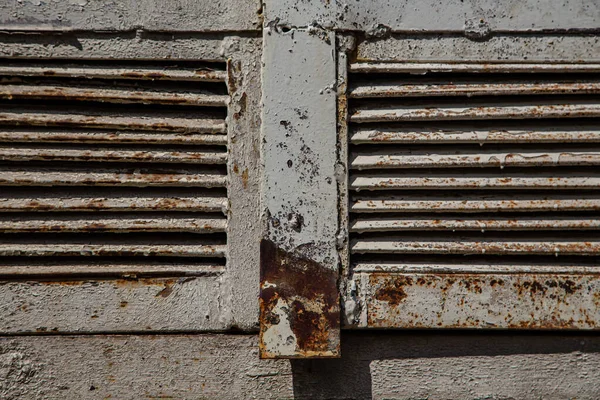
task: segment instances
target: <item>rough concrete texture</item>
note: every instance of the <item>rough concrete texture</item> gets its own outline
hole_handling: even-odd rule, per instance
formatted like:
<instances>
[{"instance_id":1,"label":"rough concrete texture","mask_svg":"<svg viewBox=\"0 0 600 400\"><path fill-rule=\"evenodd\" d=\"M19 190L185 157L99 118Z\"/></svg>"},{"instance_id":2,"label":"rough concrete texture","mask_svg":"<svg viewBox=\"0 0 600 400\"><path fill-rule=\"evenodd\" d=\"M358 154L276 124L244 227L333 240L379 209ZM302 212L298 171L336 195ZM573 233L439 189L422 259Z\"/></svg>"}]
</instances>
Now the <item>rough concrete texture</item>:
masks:
<instances>
[{"instance_id":1,"label":"rough concrete texture","mask_svg":"<svg viewBox=\"0 0 600 400\"><path fill-rule=\"evenodd\" d=\"M0 337L0 399L147 399L158 398L194 399L527 399L597 399L600 392L600 337L587 335L442 333L413 331L400 333L367 333L345 332L342 337L342 358L330 360L259 360L256 335L49 336Z\"/></svg>"},{"instance_id":2,"label":"rough concrete texture","mask_svg":"<svg viewBox=\"0 0 600 400\"><path fill-rule=\"evenodd\" d=\"M570 30L595 29L599 28L600 4L593 0L568 0L557 2L542 0L511 0L499 2L492 0L451 0L447 1L429 0L358 0L336 1L311 1L279 0L266 3L265 14L267 22L278 20L283 25L302 27L316 23L323 27L344 30L363 30L375 36L391 31L416 32L426 31L461 32L476 37L485 36L491 32L510 31L536 31L557 29Z\"/></svg>"},{"instance_id":3,"label":"rough concrete texture","mask_svg":"<svg viewBox=\"0 0 600 400\"><path fill-rule=\"evenodd\" d=\"M238 31L259 29L261 22L261 6L259 0L247 0L243 1L231 0L205 1L183 0L173 0L166 2L154 0L97 1L83 0L20 0L0 2L0 24L3 30L52 30L56 31L93 30L125 31L139 29L159 31Z\"/></svg>"}]
</instances>

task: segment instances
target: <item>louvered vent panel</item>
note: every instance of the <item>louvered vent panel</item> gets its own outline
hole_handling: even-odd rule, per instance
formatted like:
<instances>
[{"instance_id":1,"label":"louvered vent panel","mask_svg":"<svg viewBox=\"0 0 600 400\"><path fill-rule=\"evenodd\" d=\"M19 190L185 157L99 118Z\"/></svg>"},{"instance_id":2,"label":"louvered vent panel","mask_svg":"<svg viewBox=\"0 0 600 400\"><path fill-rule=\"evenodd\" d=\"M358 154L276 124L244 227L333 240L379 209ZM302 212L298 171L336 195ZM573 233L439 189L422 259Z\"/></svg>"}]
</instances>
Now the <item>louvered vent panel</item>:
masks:
<instances>
[{"instance_id":1,"label":"louvered vent panel","mask_svg":"<svg viewBox=\"0 0 600 400\"><path fill-rule=\"evenodd\" d=\"M225 65L220 63L101 61L78 63L56 61L40 63L4 60L0 69L0 274L12 276L38 274L198 274L220 272L225 266L227 219L227 141L226 120L228 100Z\"/></svg>"},{"instance_id":2,"label":"louvered vent panel","mask_svg":"<svg viewBox=\"0 0 600 400\"><path fill-rule=\"evenodd\" d=\"M478 270L520 272L541 268L546 271L577 271L579 267L597 266L600 249L600 110L600 72L596 66L574 65L526 65L378 64L358 63L350 66L349 93L351 258L356 271L459 271Z\"/></svg>"}]
</instances>

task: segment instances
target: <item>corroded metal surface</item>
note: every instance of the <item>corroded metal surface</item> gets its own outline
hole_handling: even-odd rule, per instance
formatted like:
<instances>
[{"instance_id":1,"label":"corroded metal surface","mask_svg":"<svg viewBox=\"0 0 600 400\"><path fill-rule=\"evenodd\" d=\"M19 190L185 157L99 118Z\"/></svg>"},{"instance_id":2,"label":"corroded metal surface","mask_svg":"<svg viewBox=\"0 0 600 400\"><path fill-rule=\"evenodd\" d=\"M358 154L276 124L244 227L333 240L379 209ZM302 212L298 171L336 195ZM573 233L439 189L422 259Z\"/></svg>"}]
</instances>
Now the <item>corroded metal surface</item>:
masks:
<instances>
[{"instance_id":1,"label":"corroded metal surface","mask_svg":"<svg viewBox=\"0 0 600 400\"><path fill-rule=\"evenodd\" d=\"M178 215L170 216L155 216L128 214L124 215L114 214L92 216L71 216L51 215L19 217L18 221L12 216L0 216L0 232L4 233L17 232L185 232L202 233L225 232L227 225L225 218L192 217L188 215L183 217Z\"/></svg>"},{"instance_id":2,"label":"corroded metal surface","mask_svg":"<svg viewBox=\"0 0 600 400\"><path fill-rule=\"evenodd\" d=\"M209 188L216 187L225 187L227 183L227 176L218 172L212 173L201 170L181 170L151 171L124 169L101 169L97 170L53 167L47 168L8 167L2 166L0 170L0 185L11 186L53 186L57 185L72 186L101 186L114 185L137 186L148 186L205 187Z\"/></svg>"},{"instance_id":3,"label":"corroded metal surface","mask_svg":"<svg viewBox=\"0 0 600 400\"><path fill-rule=\"evenodd\" d=\"M349 71L353 73L399 73L420 74L432 72L456 72L483 73L559 73L563 74L589 72L600 72L600 64L591 64L564 63L560 64L546 63L541 64L531 63L488 63L484 62L470 63L421 63L417 62L405 63L375 63L359 62L349 64Z\"/></svg>"},{"instance_id":4,"label":"corroded metal surface","mask_svg":"<svg viewBox=\"0 0 600 400\"><path fill-rule=\"evenodd\" d=\"M351 138L351 144L451 144L466 143L479 144L516 143L522 144L531 143L600 143L600 131L595 124L586 124L579 122L571 122L565 126L555 120L553 124L543 123L532 124L522 120L518 125L508 123L504 121L494 121L488 124L478 126L476 122L447 125L434 124L422 125L398 125L386 127L380 127L358 126L354 128Z\"/></svg>"},{"instance_id":5,"label":"corroded metal surface","mask_svg":"<svg viewBox=\"0 0 600 400\"><path fill-rule=\"evenodd\" d=\"M32 85L0 84L0 99L21 100L73 101L98 101L107 103L124 104L140 103L145 104L179 105L196 106L206 106L221 107L226 105L229 96L214 94L207 91L195 90L189 90L183 93L171 93L137 87L125 89L79 87L55 85Z\"/></svg>"},{"instance_id":6,"label":"corroded metal surface","mask_svg":"<svg viewBox=\"0 0 600 400\"><path fill-rule=\"evenodd\" d=\"M264 358L279 358L339 357L340 314L337 282L338 272L338 206L336 154L336 90L335 36L331 32L320 29L293 29L289 31L278 26L265 28L264 38L262 156L264 164L262 182L262 204L266 227L261 245L261 316L260 355ZM281 96L282 86L286 88L286 96Z\"/></svg>"},{"instance_id":7,"label":"corroded metal surface","mask_svg":"<svg viewBox=\"0 0 600 400\"><path fill-rule=\"evenodd\" d=\"M170 192L168 196L162 191L139 193L133 191L117 193L100 192L91 188L85 191L48 190L44 193L27 192L16 188L8 193L1 193L0 198L0 212L15 212L68 211L180 211L213 212L225 212L227 208L227 199L223 196L209 196L200 192Z\"/></svg>"},{"instance_id":8,"label":"corroded metal surface","mask_svg":"<svg viewBox=\"0 0 600 400\"><path fill-rule=\"evenodd\" d=\"M175 117L154 112L150 115L136 115L126 116L124 112L116 112L111 115L101 114L91 109L84 112L76 110L69 112L59 109L52 113L40 112L23 108L21 112L11 112L5 107L0 114L0 122L4 125L39 126L112 129L158 131L197 133L226 133L226 125L222 120L206 118L202 115L197 115L193 119L194 113L189 113L187 118L183 117Z\"/></svg>"},{"instance_id":9,"label":"corroded metal surface","mask_svg":"<svg viewBox=\"0 0 600 400\"><path fill-rule=\"evenodd\" d=\"M0 145L0 160L5 161L77 161L100 162L121 162L132 161L137 162L199 164L224 164L228 161L226 151L195 150L191 151L185 148L172 149L164 148L138 148L134 150L96 147L79 147L71 146L67 148L30 145L26 147L4 146Z\"/></svg>"},{"instance_id":10,"label":"corroded metal surface","mask_svg":"<svg viewBox=\"0 0 600 400\"><path fill-rule=\"evenodd\" d=\"M69 262L62 260L60 264L48 260L44 261L29 258L20 262L0 263L0 278L5 279L21 279L25 278L34 279L64 279L67 285L84 277L91 279L95 277L123 278L134 279L139 277L160 276L172 277L179 276L195 277L216 276L222 275L226 271L223 265L198 262L173 262L147 261L140 263L133 262L127 263L113 263L109 264L90 260L86 262L77 260ZM69 283L69 279L74 280Z\"/></svg>"},{"instance_id":11,"label":"corroded metal surface","mask_svg":"<svg viewBox=\"0 0 600 400\"><path fill-rule=\"evenodd\" d=\"M205 243L200 240L183 240L161 243L157 240L154 244L140 244L140 240L123 239L117 240L96 239L93 244L89 244L90 239L74 240L69 241L65 239L44 240L34 239L17 241L9 239L0 244L0 256L41 257L72 256L81 256L136 257L224 257L226 253L226 245Z\"/></svg>"},{"instance_id":12,"label":"corroded metal surface","mask_svg":"<svg viewBox=\"0 0 600 400\"><path fill-rule=\"evenodd\" d=\"M306 358L338 356L340 351L339 335L340 319L339 299L337 285L338 278L337 271L326 268L311 260L287 252L279 248L271 241L263 240L261 244L261 293L260 297L261 315L261 334L260 349L262 358L275 358L279 357Z\"/></svg>"},{"instance_id":13,"label":"corroded metal surface","mask_svg":"<svg viewBox=\"0 0 600 400\"><path fill-rule=\"evenodd\" d=\"M395 174L391 173L371 174L366 172L354 174L350 181L350 187L355 190L390 190L420 188L425 189L501 189L594 189L600 185L600 174L594 171L590 171L585 173L568 171L559 173L546 171L533 173L507 171L503 173L500 168L496 170L476 170L469 173L439 170L409 173L399 172Z\"/></svg>"},{"instance_id":14,"label":"corroded metal surface","mask_svg":"<svg viewBox=\"0 0 600 400\"><path fill-rule=\"evenodd\" d=\"M600 324L598 310L600 306L600 279L599 275L547 274L481 274L477 275L461 274L375 274L361 275L359 279L364 286L369 327L430 328L497 328L520 329L597 329Z\"/></svg>"},{"instance_id":15,"label":"corroded metal surface","mask_svg":"<svg viewBox=\"0 0 600 400\"><path fill-rule=\"evenodd\" d=\"M350 121L358 123L379 122L424 121L457 120L513 119L542 118L567 118L596 117L600 116L600 104L592 100L552 101L540 100L532 104L526 100L515 102L506 102L498 101L493 103L477 102L466 100L461 102L431 103L400 105L368 106L355 109L350 116Z\"/></svg>"},{"instance_id":16,"label":"corroded metal surface","mask_svg":"<svg viewBox=\"0 0 600 400\"><path fill-rule=\"evenodd\" d=\"M404 150L394 149L390 151L381 150L369 151L369 149L354 153L351 162L352 168L359 169L416 168L443 168L454 167L458 168L479 167L508 167L512 166L521 167L546 166L591 166L600 163L600 151L591 150L583 147L570 147L568 151L564 151L559 148L553 147L536 146L535 149L510 148L496 149L476 149L465 147L448 147L438 150L433 155L430 150L424 149ZM0 147L0 158L2 153Z\"/></svg>"},{"instance_id":17,"label":"corroded metal surface","mask_svg":"<svg viewBox=\"0 0 600 400\"><path fill-rule=\"evenodd\" d=\"M36 77L64 77L68 78L83 77L90 79L111 79L163 81L206 82L224 82L227 76L226 71L213 68L179 68L175 69L149 65L144 66L140 65L133 67L125 65L119 65L118 61L113 64L100 67L92 63L88 65L74 64L63 64L48 62L42 63L15 61L5 61L0 67L0 75L7 76ZM149 60L147 64L153 64Z\"/></svg>"},{"instance_id":18,"label":"corroded metal surface","mask_svg":"<svg viewBox=\"0 0 600 400\"><path fill-rule=\"evenodd\" d=\"M484 82L473 80L458 79L446 81L440 81L423 79L413 80L408 79L403 81L393 81L382 83L357 84L349 90L349 96L353 98L415 97L424 96L485 96L508 95L533 95L556 94L594 94L600 92L600 82L580 80L573 82L522 82L512 81Z\"/></svg>"},{"instance_id":19,"label":"corroded metal surface","mask_svg":"<svg viewBox=\"0 0 600 400\"><path fill-rule=\"evenodd\" d=\"M505 194L469 194L439 193L437 194L415 194L378 196L359 194L354 196L354 201L351 206L351 211L359 213L394 212L412 213L419 212L465 212L469 213L478 212L494 212L505 211L509 212L562 211L589 211L600 210L600 194L563 194Z\"/></svg>"},{"instance_id":20,"label":"corroded metal surface","mask_svg":"<svg viewBox=\"0 0 600 400\"><path fill-rule=\"evenodd\" d=\"M532 217L523 217L517 216L512 218L500 217L471 217L455 218L443 216L425 214L412 217L408 216L384 218L370 218L360 217L350 223L350 232L380 232L404 230L412 230L416 231L425 230L429 231L442 230L480 230L565 230L600 229L600 218L562 217L550 217L543 219Z\"/></svg>"},{"instance_id":21,"label":"corroded metal surface","mask_svg":"<svg viewBox=\"0 0 600 400\"><path fill-rule=\"evenodd\" d=\"M359 238L352 241L351 248L352 253L389 254L452 254L475 255L479 254L496 255L545 255L600 255L600 240L587 237L570 237L535 235L531 238L513 238L502 235L468 235L453 236L433 235L423 234L416 238L414 234L400 234L381 238Z\"/></svg>"},{"instance_id":22,"label":"corroded metal surface","mask_svg":"<svg viewBox=\"0 0 600 400\"><path fill-rule=\"evenodd\" d=\"M117 144L122 143L129 144L200 145L227 145L227 135L221 134L200 134L180 132L149 132L141 131L111 130L113 131L86 129L34 128L26 129L12 128L0 128L0 142L13 144L17 142L28 143L80 143Z\"/></svg>"}]
</instances>

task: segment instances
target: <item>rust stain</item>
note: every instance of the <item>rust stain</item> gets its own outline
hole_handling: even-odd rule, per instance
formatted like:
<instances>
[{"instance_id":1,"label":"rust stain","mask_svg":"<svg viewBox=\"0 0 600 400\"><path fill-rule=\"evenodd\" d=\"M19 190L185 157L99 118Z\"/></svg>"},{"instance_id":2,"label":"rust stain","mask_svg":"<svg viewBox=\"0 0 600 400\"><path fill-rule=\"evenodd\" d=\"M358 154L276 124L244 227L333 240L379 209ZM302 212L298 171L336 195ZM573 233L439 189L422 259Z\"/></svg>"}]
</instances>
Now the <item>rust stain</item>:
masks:
<instances>
[{"instance_id":1,"label":"rust stain","mask_svg":"<svg viewBox=\"0 0 600 400\"><path fill-rule=\"evenodd\" d=\"M392 279L388 281L383 285L377 288L375 294L375 298L379 301L383 301L388 302L390 306L395 306L399 304L408 297L408 296L404 290L403 287L412 285L412 279L409 277L399 276ZM421 286L424 283L418 282Z\"/></svg>"},{"instance_id":2,"label":"rust stain","mask_svg":"<svg viewBox=\"0 0 600 400\"><path fill-rule=\"evenodd\" d=\"M598 279L595 275L533 274L505 274L501 275L479 274L420 274L411 276L382 273L374 273L369 276L369 283L373 291L373 297L368 316L368 325L372 327L423 328L485 328L522 329L597 329L598 322L595 318L600 302L600 294L596 291L594 282ZM421 298L438 299L429 304L429 308L422 308L419 303ZM495 300L496 295L501 301Z\"/></svg>"},{"instance_id":3,"label":"rust stain","mask_svg":"<svg viewBox=\"0 0 600 400\"><path fill-rule=\"evenodd\" d=\"M260 349L261 358L276 358L280 356L269 351L265 344L264 335L269 328L280 323L280 317L273 311L280 300L289 305L284 309L297 344L293 355L283 355L291 358L314 357L331 357L339 356L339 343L340 313L336 271L326 268L312 260L292 254L279 248L271 240L261 240L261 282L260 305L260 328L261 332Z\"/></svg>"},{"instance_id":4,"label":"rust stain","mask_svg":"<svg viewBox=\"0 0 600 400\"><path fill-rule=\"evenodd\" d=\"M242 182L244 189L247 189L248 181L248 170L246 167L242 173Z\"/></svg>"}]
</instances>

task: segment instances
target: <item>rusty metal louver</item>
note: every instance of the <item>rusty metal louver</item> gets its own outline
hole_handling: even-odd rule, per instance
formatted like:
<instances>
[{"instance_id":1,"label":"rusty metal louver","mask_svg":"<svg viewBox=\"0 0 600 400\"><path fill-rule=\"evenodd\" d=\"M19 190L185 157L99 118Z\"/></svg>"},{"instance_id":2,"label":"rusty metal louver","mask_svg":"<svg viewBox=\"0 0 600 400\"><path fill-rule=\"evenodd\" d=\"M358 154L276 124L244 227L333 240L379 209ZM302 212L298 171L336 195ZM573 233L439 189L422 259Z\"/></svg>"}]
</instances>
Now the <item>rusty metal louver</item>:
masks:
<instances>
[{"instance_id":1,"label":"rusty metal louver","mask_svg":"<svg viewBox=\"0 0 600 400\"><path fill-rule=\"evenodd\" d=\"M204 274L222 271L225 265L227 220L227 141L226 120L228 100L225 65L221 63L100 61L89 62L57 61L11 61L2 61L0 76L0 275L11 277L151 274L155 275Z\"/></svg>"},{"instance_id":2,"label":"rusty metal louver","mask_svg":"<svg viewBox=\"0 0 600 400\"><path fill-rule=\"evenodd\" d=\"M349 164L350 258L357 288L363 299L365 316L357 325L373 327L466 327L595 329L598 325L600 286L597 279L600 250L600 173L600 129L597 123L600 116L600 66L587 64L483 64L355 63L349 67Z\"/></svg>"}]
</instances>

